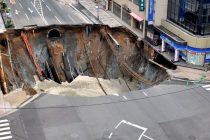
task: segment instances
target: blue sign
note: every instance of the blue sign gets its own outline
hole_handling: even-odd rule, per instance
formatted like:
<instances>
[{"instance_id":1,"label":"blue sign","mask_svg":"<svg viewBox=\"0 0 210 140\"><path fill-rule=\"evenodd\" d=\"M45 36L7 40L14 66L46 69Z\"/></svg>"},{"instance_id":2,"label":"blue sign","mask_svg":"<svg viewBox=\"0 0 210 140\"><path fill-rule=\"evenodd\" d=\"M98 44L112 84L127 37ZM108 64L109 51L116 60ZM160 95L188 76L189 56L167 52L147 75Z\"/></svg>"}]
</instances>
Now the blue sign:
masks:
<instances>
[{"instance_id":1,"label":"blue sign","mask_svg":"<svg viewBox=\"0 0 210 140\"><path fill-rule=\"evenodd\" d=\"M148 25L152 25L153 24L154 14L154 0L149 0L149 4L148 17Z\"/></svg>"}]
</instances>

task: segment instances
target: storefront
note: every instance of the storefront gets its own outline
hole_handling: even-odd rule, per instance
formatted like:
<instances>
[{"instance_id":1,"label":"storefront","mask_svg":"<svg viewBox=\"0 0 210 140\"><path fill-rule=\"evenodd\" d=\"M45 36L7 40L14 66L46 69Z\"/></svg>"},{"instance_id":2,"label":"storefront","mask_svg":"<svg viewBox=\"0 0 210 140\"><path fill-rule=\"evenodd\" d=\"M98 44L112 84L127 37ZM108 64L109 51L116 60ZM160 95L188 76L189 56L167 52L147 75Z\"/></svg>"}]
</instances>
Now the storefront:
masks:
<instances>
[{"instance_id":1,"label":"storefront","mask_svg":"<svg viewBox=\"0 0 210 140\"><path fill-rule=\"evenodd\" d=\"M174 41L165 35L163 34L161 34L160 37L162 41L161 46L161 52L169 51L170 50L175 51L171 54L175 55L172 57L174 58L173 60L174 62L178 62L181 58L182 59L186 61L186 63L191 64L197 66L202 66L206 63L209 63L210 61L210 48L202 49L198 48L194 48L187 45L182 45L178 44ZM170 49L166 48L168 44L169 46L169 48L173 48L174 49Z\"/></svg>"},{"instance_id":2,"label":"storefront","mask_svg":"<svg viewBox=\"0 0 210 140\"><path fill-rule=\"evenodd\" d=\"M179 61L180 56L182 53L182 52L186 51L186 47L185 45L181 45L173 41L166 36L162 34L161 33L160 37L162 41L161 46L161 52L165 52L166 50L167 49L174 52L171 53L174 55L173 59L174 57L173 61L175 62ZM172 48L170 49L166 48L167 44L166 46L166 42L169 46L169 48Z\"/></svg>"}]
</instances>

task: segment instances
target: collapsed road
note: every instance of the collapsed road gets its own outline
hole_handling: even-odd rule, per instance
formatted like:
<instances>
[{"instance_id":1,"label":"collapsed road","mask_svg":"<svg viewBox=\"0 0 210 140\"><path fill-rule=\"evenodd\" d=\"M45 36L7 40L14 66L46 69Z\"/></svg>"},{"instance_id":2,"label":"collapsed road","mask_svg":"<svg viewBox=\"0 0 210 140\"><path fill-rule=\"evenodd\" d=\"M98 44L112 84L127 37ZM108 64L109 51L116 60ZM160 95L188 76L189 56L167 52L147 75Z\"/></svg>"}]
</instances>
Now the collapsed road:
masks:
<instances>
[{"instance_id":1,"label":"collapsed road","mask_svg":"<svg viewBox=\"0 0 210 140\"><path fill-rule=\"evenodd\" d=\"M121 86L128 88L125 92L150 87L159 83L169 78L169 77L165 69L153 62L152 59L157 58L157 54L155 54L154 50L150 48L146 48L141 41L138 41L137 37L127 30L122 27L112 28L111 30L108 26L98 25L83 25L67 26L65 25L61 26L51 25L53 26L39 27L34 26L17 30L9 30L0 36L1 40L1 73L0 78L1 88L4 94L8 93L13 90L27 86L28 87L34 87L37 81L42 81L45 79L52 80L60 84L67 82L71 83L73 81L79 76L86 76L93 77L97 80L96 84L100 87L101 91L106 95L109 93L100 80L104 79L110 80L115 79L121 79L120 83L125 83Z\"/></svg>"}]
</instances>

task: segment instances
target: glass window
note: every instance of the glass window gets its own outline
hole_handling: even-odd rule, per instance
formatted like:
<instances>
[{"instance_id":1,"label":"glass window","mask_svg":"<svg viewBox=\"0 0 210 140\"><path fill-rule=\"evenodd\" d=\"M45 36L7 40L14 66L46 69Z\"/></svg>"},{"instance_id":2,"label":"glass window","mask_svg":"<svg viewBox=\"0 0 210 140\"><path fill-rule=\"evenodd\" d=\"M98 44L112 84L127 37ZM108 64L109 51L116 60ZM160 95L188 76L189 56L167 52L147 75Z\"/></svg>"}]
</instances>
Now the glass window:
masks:
<instances>
[{"instance_id":1,"label":"glass window","mask_svg":"<svg viewBox=\"0 0 210 140\"><path fill-rule=\"evenodd\" d=\"M168 3L167 18L170 20L186 29L194 34L199 35L210 35L210 0L168 0Z\"/></svg>"}]
</instances>

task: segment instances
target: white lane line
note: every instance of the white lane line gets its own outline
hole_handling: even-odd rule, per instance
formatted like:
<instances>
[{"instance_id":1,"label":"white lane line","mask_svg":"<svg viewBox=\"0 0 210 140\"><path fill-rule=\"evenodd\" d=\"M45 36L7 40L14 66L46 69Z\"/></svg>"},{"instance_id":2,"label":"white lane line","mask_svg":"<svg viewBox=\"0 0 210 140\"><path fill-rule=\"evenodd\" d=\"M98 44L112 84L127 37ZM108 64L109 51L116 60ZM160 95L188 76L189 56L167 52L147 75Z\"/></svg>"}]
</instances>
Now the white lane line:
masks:
<instances>
[{"instance_id":1,"label":"white lane line","mask_svg":"<svg viewBox=\"0 0 210 140\"><path fill-rule=\"evenodd\" d=\"M21 7L23 8L22 4L19 2L18 2Z\"/></svg>"},{"instance_id":2,"label":"white lane line","mask_svg":"<svg viewBox=\"0 0 210 140\"><path fill-rule=\"evenodd\" d=\"M54 16L61 25L63 23L56 17L58 16Z\"/></svg>"},{"instance_id":3,"label":"white lane line","mask_svg":"<svg viewBox=\"0 0 210 140\"><path fill-rule=\"evenodd\" d=\"M47 9L50 11L52 11L48 5L46 5Z\"/></svg>"},{"instance_id":4,"label":"white lane line","mask_svg":"<svg viewBox=\"0 0 210 140\"><path fill-rule=\"evenodd\" d=\"M29 18L27 14L25 12L25 15L29 21Z\"/></svg>"},{"instance_id":5,"label":"white lane line","mask_svg":"<svg viewBox=\"0 0 210 140\"><path fill-rule=\"evenodd\" d=\"M6 135L10 135L11 133L11 131L7 131L9 132L2 132L1 131L0 136Z\"/></svg>"},{"instance_id":6,"label":"white lane line","mask_svg":"<svg viewBox=\"0 0 210 140\"><path fill-rule=\"evenodd\" d=\"M128 100L126 96L124 96L122 97L126 100Z\"/></svg>"},{"instance_id":7,"label":"white lane line","mask_svg":"<svg viewBox=\"0 0 210 140\"><path fill-rule=\"evenodd\" d=\"M6 119L2 120L0 120L0 123L10 122Z\"/></svg>"},{"instance_id":8,"label":"white lane line","mask_svg":"<svg viewBox=\"0 0 210 140\"><path fill-rule=\"evenodd\" d=\"M10 127L6 127L4 128L0 128L0 131L3 131L10 130Z\"/></svg>"},{"instance_id":9,"label":"white lane line","mask_svg":"<svg viewBox=\"0 0 210 140\"><path fill-rule=\"evenodd\" d=\"M149 95L145 92L142 93L146 96L147 96Z\"/></svg>"},{"instance_id":10,"label":"white lane line","mask_svg":"<svg viewBox=\"0 0 210 140\"><path fill-rule=\"evenodd\" d=\"M75 15L76 13L80 18L81 19L86 22L90 24L94 22L91 21L81 12L70 3L69 2L69 6L75 10L76 11ZM78 15L80 12L81 15L80 16Z\"/></svg>"},{"instance_id":11,"label":"white lane line","mask_svg":"<svg viewBox=\"0 0 210 140\"><path fill-rule=\"evenodd\" d=\"M109 136L109 138L110 140L113 134L112 131Z\"/></svg>"},{"instance_id":12,"label":"white lane line","mask_svg":"<svg viewBox=\"0 0 210 140\"><path fill-rule=\"evenodd\" d=\"M206 85L201 87L206 88L210 87L210 85Z\"/></svg>"},{"instance_id":13,"label":"white lane line","mask_svg":"<svg viewBox=\"0 0 210 140\"><path fill-rule=\"evenodd\" d=\"M7 136L3 137L0 137L0 140L5 140L12 139L12 136Z\"/></svg>"},{"instance_id":14,"label":"white lane line","mask_svg":"<svg viewBox=\"0 0 210 140\"><path fill-rule=\"evenodd\" d=\"M74 22L72 23L76 23L76 22L69 14L68 17Z\"/></svg>"}]
</instances>

